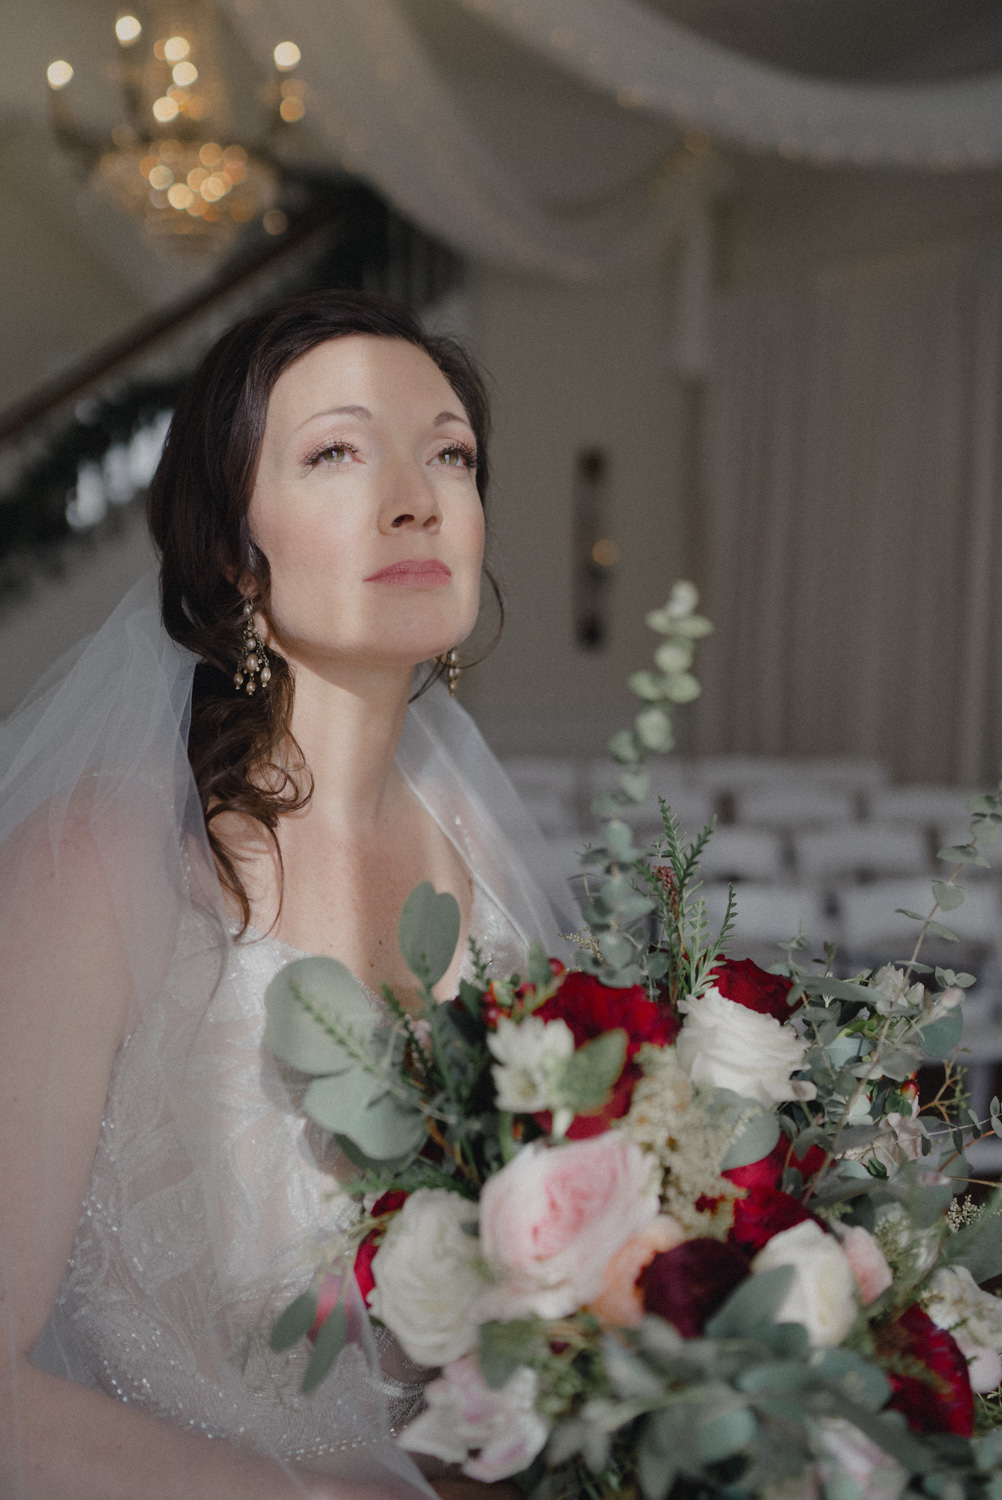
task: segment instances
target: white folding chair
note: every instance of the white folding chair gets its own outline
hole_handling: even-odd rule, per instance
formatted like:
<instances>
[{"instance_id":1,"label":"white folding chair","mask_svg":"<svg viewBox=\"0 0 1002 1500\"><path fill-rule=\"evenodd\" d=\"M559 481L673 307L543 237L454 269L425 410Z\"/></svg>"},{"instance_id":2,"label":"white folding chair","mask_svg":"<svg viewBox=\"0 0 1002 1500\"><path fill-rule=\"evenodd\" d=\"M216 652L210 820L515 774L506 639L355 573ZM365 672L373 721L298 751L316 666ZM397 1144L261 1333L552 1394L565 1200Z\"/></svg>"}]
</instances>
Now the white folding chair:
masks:
<instances>
[{"instance_id":1,"label":"white folding chair","mask_svg":"<svg viewBox=\"0 0 1002 1500\"><path fill-rule=\"evenodd\" d=\"M912 784L875 789L869 796L868 805L871 817L887 821L905 822L932 828L968 826L970 817L966 810L966 801L978 791L953 786L932 784Z\"/></svg>"},{"instance_id":2,"label":"white folding chair","mask_svg":"<svg viewBox=\"0 0 1002 1500\"><path fill-rule=\"evenodd\" d=\"M791 837L797 874L809 880L823 881L846 876L882 876L918 874L930 868L930 853L927 841L921 829L890 823L845 823L836 827L796 830Z\"/></svg>"},{"instance_id":3,"label":"white folding chair","mask_svg":"<svg viewBox=\"0 0 1002 1500\"><path fill-rule=\"evenodd\" d=\"M701 870L705 880L781 882L786 874L784 854L784 843L781 835L770 829L730 825L725 825L716 829L701 855Z\"/></svg>"},{"instance_id":4,"label":"white folding chair","mask_svg":"<svg viewBox=\"0 0 1002 1500\"><path fill-rule=\"evenodd\" d=\"M765 826L777 829L792 829L821 824L853 822L856 816L856 802L851 793L817 782L794 779L789 782L749 787L734 796L735 823Z\"/></svg>"},{"instance_id":5,"label":"white folding chair","mask_svg":"<svg viewBox=\"0 0 1002 1500\"><path fill-rule=\"evenodd\" d=\"M788 785L796 780L851 792L864 792L883 786L889 777L886 768L880 761L857 757L819 757L759 756L735 754L702 758L691 763L690 777L715 793L738 793L745 789L778 783Z\"/></svg>"},{"instance_id":6,"label":"white folding chair","mask_svg":"<svg viewBox=\"0 0 1002 1500\"><path fill-rule=\"evenodd\" d=\"M736 887L737 915L730 946L736 957L751 947L759 951L795 937L801 929L810 942L817 944L837 936L836 924L826 912L822 892L805 886L777 885L749 882ZM717 930L724 916L728 890L724 884L707 882L704 891L710 923ZM776 949L770 960L778 960L783 955Z\"/></svg>"},{"instance_id":7,"label":"white folding chair","mask_svg":"<svg viewBox=\"0 0 1002 1500\"><path fill-rule=\"evenodd\" d=\"M578 767L574 761L566 758L540 755L520 755L505 759L504 767L529 811L545 834L572 835L578 827Z\"/></svg>"},{"instance_id":8,"label":"white folding chair","mask_svg":"<svg viewBox=\"0 0 1002 1500\"><path fill-rule=\"evenodd\" d=\"M898 914L897 908L914 911L923 916L932 909L933 897L929 879L876 880L864 885L841 885L836 892L844 941L848 950L854 954L884 955L901 960L910 952L919 931L918 922ZM1002 904L994 885L980 884L966 888L963 906L949 912L937 911L935 919L956 933L962 944L997 951L1002 934ZM929 941L939 956L944 947L957 948L941 939L938 946Z\"/></svg>"}]
</instances>

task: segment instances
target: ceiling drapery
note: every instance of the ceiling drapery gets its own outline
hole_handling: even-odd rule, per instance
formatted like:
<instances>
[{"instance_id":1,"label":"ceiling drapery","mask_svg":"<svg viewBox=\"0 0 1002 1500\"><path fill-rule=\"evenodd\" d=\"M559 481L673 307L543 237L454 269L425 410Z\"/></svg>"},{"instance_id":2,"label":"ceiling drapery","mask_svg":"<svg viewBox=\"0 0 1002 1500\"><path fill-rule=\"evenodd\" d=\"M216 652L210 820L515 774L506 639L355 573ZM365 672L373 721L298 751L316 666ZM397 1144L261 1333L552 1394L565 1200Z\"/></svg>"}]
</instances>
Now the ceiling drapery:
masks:
<instances>
[{"instance_id":1,"label":"ceiling drapery","mask_svg":"<svg viewBox=\"0 0 1002 1500\"><path fill-rule=\"evenodd\" d=\"M942 83L908 84L848 84L793 74L699 37L638 0L454 0L459 5L546 56L547 60L611 95L626 107L638 108L736 144L822 162L945 167L986 166L1002 164L1002 74Z\"/></svg>"},{"instance_id":2,"label":"ceiling drapery","mask_svg":"<svg viewBox=\"0 0 1002 1500\"><path fill-rule=\"evenodd\" d=\"M546 206L524 188L505 161L483 142L434 65L397 0L283 0L283 4L242 15L234 4L234 20L263 65L270 61L277 17L303 50L302 72L320 105L311 115L344 165L374 183L407 217L479 262L579 281L593 280L624 272L659 255L698 221L705 201L726 179L719 163L679 150L667 152L660 168L644 180L627 182L612 201L557 209Z\"/></svg>"}]
</instances>

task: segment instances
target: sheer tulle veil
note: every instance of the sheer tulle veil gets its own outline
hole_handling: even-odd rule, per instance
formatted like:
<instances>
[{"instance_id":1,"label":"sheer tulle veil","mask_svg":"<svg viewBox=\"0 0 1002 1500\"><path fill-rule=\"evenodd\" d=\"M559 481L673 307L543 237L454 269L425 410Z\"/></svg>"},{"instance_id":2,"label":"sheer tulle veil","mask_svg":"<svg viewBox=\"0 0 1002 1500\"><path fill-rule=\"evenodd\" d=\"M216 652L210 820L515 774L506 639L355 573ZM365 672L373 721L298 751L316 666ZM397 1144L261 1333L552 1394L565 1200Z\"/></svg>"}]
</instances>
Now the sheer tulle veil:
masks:
<instances>
[{"instance_id":1,"label":"sheer tulle veil","mask_svg":"<svg viewBox=\"0 0 1002 1500\"><path fill-rule=\"evenodd\" d=\"M287 1243L264 1188L256 1202L254 1169L246 1173L243 1202L233 1208L232 1174L249 1137L232 1126L240 1068L249 1066L233 1019L246 1000L186 752L194 658L171 641L160 621L155 575L136 585L102 629L55 668L0 731L0 941L43 956L45 973L60 979L52 1052L87 1035L87 1008L103 982L127 983L130 1007L124 1049L140 1031L155 1039L156 1085L128 1106L145 1125L146 1156L128 1168L135 1200L126 1206L138 1243L122 1247L122 1265L143 1289L121 1310L137 1352L134 1367L99 1382L126 1401L147 1364L161 1373L180 1357L193 1362L205 1394L199 1412L167 1410L163 1415L275 1455L282 1450L277 1434L317 1423L317 1401L332 1434L328 1453L313 1465L337 1476L378 1478L390 1488L428 1492L416 1470L388 1435L385 1392L369 1369L372 1335L360 1301L351 1309L355 1336L343 1355L346 1370L308 1399L298 1396L299 1355L269 1356L265 1328L284 1294L310 1277L309 1242ZM555 950L557 927L529 868L539 837L468 715L438 686L411 704L397 761L411 785L522 938ZM40 1274L58 1286L69 1251L65 1226L45 1227L47 1185L57 1186L64 1151L59 1100L52 1098L35 1114L43 1141L42 1223L33 1225ZM80 1331L55 1305L35 1350L33 1361L70 1379L91 1380L80 1362ZM25 1226L0 1223L0 1291L15 1240ZM32 986L22 982L0 1005L32 1007ZM183 1331L195 1308L199 1347ZM85 1214L101 1214L100 1192L86 1201ZM130 1151L127 1118L120 1127L120 1152ZM175 1243L170 1225L194 1225ZM0 1327L11 1348L14 1330Z\"/></svg>"}]
</instances>

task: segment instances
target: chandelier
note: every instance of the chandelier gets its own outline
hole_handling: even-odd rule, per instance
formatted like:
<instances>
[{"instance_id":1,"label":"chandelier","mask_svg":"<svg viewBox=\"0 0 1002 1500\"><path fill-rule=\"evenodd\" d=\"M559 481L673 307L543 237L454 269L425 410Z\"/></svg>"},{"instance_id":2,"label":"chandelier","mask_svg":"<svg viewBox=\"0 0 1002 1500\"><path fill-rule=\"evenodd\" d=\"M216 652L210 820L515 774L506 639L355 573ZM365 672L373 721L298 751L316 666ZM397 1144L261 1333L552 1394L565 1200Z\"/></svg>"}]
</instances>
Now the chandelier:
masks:
<instances>
[{"instance_id":1,"label":"chandelier","mask_svg":"<svg viewBox=\"0 0 1002 1500\"><path fill-rule=\"evenodd\" d=\"M135 13L120 14L115 24L123 117L107 138L88 133L74 120L66 91L74 76L73 65L61 58L47 69L54 131L63 149L75 159L101 194L142 221L151 234L170 237L181 244L218 244L232 238L243 226L260 219L266 231L278 235L288 224L278 205L281 177L279 166L283 136L306 115L306 86L294 73L302 55L293 41L281 41L274 49L274 73L257 90L252 103L263 127L253 144L236 140L223 61L226 51L224 31L212 0L159 0L147 25Z\"/></svg>"}]
</instances>

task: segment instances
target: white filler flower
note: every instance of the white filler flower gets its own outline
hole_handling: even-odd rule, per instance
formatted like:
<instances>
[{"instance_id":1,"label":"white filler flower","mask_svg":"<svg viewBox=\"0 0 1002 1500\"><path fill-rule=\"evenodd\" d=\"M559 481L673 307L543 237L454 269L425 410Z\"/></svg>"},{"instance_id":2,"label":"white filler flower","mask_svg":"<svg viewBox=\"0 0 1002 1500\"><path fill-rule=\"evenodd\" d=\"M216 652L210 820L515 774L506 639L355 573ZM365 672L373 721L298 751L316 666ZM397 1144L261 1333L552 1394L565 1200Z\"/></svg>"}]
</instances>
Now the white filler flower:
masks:
<instances>
[{"instance_id":1,"label":"white filler flower","mask_svg":"<svg viewBox=\"0 0 1002 1500\"><path fill-rule=\"evenodd\" d=\"M479 1329L473 1310L487 1283L480 1269L479 1239L463 1227L477 1224L477 1206L450 1190L422 1188L412 1193L392 1221L371 1265L375 1286L369 1300L370 1310L391 1330L409 1357L421 1365L436 1367L459 1358L474 1346Z\"/></svg>"},{"instance_id":2,"label":"white filler flower","mask_svg":"<svg viewBox=\"0 0 1002 1500\"><path fill-rule=\"evenodd\" d=\"M516 1113L533 1113L559 1106L559 1085L569 1060L575 1050L573 1033L561 1018L547 1023L532 1015L518 1023L507 1017L500 1017L496 1032L488 1037L488 1045L497 1062L492 1068L499 1109Z\"/></svg>"},{"instance_id":3,"label":"white filler flower","mask_svg":"<svg viewBox=\"0 0 1002 1500\"><path fill-rule=\"evenodd\" d=\"M807 1045L792 1026L727 999L713 986L691 1003L675 1047L692 1083L703 1089L725 1088L770 1108L779 1102L806 1097L804 1085L796 1085L790 1075L802 1067Z\"/></svg>"}]
</instances>

